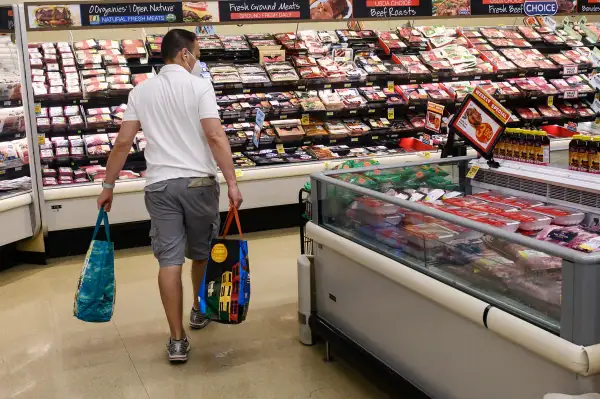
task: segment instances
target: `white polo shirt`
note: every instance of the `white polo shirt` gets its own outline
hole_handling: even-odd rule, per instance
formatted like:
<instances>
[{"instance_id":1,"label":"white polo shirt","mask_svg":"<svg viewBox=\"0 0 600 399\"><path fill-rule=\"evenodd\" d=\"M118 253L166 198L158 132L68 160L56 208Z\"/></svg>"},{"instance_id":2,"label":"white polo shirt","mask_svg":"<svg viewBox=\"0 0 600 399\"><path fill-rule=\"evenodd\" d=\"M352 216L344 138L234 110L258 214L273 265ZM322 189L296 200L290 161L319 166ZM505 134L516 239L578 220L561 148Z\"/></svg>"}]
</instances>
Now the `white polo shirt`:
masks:
<instances>
[{"instance_id":1,"label":"white polo shirt","mask_svg":"<svg viewBox=\"0 0 600 399\"><path fill-rule=\"evenodd\" d=\"M214 90L209 80L192 75L181 66L174 64L164 66L156 77L147 80L133 89L129 95L127 108L124 114L124 121L139 121L147 141L145 156L147 165L146 178L146 185L166 180L185 177L204 177L217 175L217 167L201 125L201 120L207 118L219 118L218 110Z\"/></svg>"}]
</instances>

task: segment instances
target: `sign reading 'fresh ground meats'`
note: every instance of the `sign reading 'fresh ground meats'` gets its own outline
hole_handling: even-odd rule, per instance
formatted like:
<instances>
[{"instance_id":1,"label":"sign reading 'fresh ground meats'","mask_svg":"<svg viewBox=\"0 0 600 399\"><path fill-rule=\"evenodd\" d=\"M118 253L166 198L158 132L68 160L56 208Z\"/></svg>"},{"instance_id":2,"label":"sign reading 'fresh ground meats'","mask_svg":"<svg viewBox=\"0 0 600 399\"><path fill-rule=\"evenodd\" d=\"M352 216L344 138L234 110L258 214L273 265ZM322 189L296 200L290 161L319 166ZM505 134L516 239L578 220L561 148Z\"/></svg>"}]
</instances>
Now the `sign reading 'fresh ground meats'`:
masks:
<instances>
[{"instance_id":1,"label":"sign reading 'fresh ground meats'","mask_svg":"<svg viewBox=\"0 0 600 399\"><path fill-rule=\"evenodd\" d=\"M238 1L219 1L219 13L221 22L234 21L269 20L293 20L310 19L310 8L308 0L256 0Z\"/></svg>"}]
</instances>

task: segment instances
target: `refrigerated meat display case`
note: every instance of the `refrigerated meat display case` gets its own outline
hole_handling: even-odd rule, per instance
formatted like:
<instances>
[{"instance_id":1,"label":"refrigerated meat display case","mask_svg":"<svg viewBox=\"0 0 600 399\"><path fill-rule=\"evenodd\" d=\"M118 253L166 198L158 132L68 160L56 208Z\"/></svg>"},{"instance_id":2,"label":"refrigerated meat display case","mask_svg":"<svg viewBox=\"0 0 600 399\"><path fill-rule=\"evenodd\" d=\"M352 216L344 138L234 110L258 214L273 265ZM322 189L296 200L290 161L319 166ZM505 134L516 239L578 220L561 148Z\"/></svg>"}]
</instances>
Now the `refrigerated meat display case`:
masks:
<instances>
[{"instance_id":1,"label":"refrigerated meat display case","mask_svg":"<svg viewBox=\"0 0 600 399\"><path fill-rule=\"evenodd\" d=\"M305 232L313 241L313 256L299 258L299 313L301 340L310 344L317 335L329 341L332 334L352 343L433 398L540 398L551 392L578 394L600 391L600 251L600 181L596 175L501 160L499 168L490 168L485 161L464 157L395 165L323 172L311 175L312 219Z\"/></svg>"},{"instance_id":2,"label":"refrigerated meat display case","mask_svg":"<svg viewBox=\"0 0 600 399\"><path fill-rule=\"evenodd\" d=\"M1 6L0 11L0 253L4 246L33 236L40 230L41 222L39 206L36 168L29 165L35 165L36 151L31 151L34 139L32 134L31 123L27 109L25 85L24 61L20 31L18 23L18 8L11 6Z\"/></svg>"}]
</instances>

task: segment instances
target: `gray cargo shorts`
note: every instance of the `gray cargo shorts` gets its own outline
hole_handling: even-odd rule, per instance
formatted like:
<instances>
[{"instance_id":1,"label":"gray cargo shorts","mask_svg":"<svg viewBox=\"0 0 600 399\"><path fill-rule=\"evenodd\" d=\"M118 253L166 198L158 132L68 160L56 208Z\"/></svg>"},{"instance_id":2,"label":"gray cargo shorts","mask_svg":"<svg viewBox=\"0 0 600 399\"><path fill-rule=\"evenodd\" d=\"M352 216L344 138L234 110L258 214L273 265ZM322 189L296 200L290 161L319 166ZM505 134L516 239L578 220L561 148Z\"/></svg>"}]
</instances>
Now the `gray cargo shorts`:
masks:
<instances>
[{"instance_id":1,"label":"gray cargo shorts","mask_svg":"<svg viewBox=\"0 0 600 399\"><path fill-rule=\"evenodd\" d=\"M220 222L219 211L219 200L220 188L218 182L212 178L179 178L158 182L145 187L145 204L151 219L151 227L150 234L153 252L161 267L176 265L183 265L186 257L193 260L205 260L209 258L210 244L211 240L217 237Z\"/></svg>"}]
</instances>

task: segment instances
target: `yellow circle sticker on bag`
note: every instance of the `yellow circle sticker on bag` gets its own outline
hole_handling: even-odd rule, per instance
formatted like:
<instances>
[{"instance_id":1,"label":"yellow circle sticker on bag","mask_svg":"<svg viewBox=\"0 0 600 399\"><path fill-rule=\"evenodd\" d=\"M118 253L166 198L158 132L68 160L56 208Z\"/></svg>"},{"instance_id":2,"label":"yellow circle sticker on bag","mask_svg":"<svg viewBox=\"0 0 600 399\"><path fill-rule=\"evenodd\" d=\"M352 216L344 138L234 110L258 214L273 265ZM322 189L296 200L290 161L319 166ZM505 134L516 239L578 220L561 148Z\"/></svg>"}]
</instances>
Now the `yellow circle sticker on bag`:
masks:
<instances>
[{"instance_id":1,"label":"yellow circle sticker on bag","mask_svg":"<svg viewBox=\"0 0 600 399\"><path fill-rule=\"evenodd\" d=\"M219 243L214 246L211 251L211 256L212 260L218 263L221 263L225 261L227 257L228 253L225 245Z\"/></svg>"}]
</instances>

